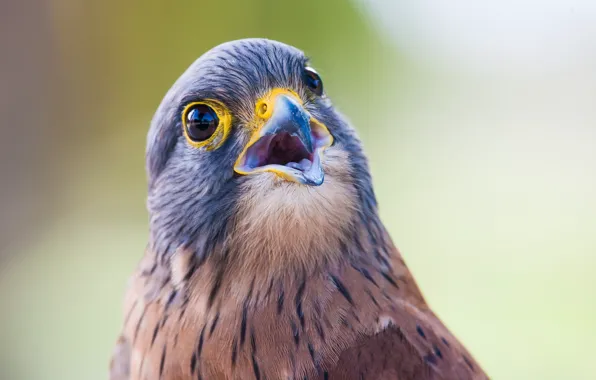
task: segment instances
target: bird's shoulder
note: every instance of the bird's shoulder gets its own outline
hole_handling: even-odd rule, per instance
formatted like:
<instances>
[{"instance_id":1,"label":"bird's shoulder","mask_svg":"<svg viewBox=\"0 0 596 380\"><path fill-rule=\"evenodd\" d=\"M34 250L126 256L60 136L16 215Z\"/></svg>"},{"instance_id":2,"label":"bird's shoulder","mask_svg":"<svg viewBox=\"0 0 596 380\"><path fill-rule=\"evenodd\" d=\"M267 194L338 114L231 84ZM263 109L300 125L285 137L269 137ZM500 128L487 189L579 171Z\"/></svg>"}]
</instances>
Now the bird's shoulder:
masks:
<instances>
[{"instance_id":1,"label":"bird's shoulder","mask_svg":"<svg viewBox=\"0 0 596 380\"><path fill-rule=\"evenodd\" d=\"M397 249L389 242L387 248L389 266L384 270L379 270L377 266L353 266L344 273L344 287L352 292L353 307L358 310L355 314L359 318L344 329L356 329L356 337L348 347L341 349L340 354L329 373L329 378L356 379L484 379L488 378L473 358L428 306L422 296L414 279Z\"/></svg>"}]
</instances>

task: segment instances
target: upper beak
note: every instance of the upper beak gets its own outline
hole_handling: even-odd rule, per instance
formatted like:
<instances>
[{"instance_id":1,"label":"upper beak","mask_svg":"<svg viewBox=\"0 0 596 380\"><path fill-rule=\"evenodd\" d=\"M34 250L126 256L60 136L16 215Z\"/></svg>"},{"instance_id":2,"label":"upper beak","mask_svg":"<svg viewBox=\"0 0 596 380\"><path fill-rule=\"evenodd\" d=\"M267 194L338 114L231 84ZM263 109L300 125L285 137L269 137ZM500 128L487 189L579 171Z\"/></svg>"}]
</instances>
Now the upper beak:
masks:
<instances>
[{"instance_id":1,"label":"upper beak","mask_svg":"<svg viewBox=\"0 0 596 380\"><path fill-rule=\"evenodd\" d=\"M321 163L324 150L332 144L333 138L326 126L315 119L305 110L299 98L290 91L278 89L272 91L269 95L257 102L256 111L260 124L236 162L234 169L238 174L246 175L266 171L272 172L285 179L303 184L319 186L324 182L324 175Z\"/></svg>"},{"instance_id":2,"label":"upper beak","mask_svg":"<svg viewBox=\"0 0 596 380\"><path fill-rule=\"evenodd\" d=\"M262 129L261 137L269 135L274 135L278 133L285 132L293 136L298 137L310 154L313 150L310 123L310 116L298 102L287 95L283 94L277 96L273 112L271 117L267 122Z\"/></svg>"}]
</instances>

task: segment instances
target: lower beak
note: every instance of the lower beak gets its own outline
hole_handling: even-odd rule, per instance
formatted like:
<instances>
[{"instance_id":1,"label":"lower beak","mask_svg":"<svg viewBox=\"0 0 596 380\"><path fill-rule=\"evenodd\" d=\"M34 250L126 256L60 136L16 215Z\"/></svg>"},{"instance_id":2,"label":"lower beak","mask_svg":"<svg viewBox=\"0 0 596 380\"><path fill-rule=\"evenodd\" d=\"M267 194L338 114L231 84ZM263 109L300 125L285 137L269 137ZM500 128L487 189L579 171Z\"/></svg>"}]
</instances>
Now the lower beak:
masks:
<instances>
[{"instance_id":1,"label":"lower beak","mask_svg":"<svg viewBox=\"0 0 596 380\"><path fill-rule=\"evenodd\" d=\"M237 160L234 169L238 174L249 175L264 172L272 172L284 179L302 184L317 186L322 184L324 180L324 174L321 163L324 150L332 144L333 138L326 126L314 118L306 111L297 97L288 91L281 90L279 94L269 97L257 104L257 116L264 120L261 125L253 134L249 142Z\"/></svg>"}]
</instances>

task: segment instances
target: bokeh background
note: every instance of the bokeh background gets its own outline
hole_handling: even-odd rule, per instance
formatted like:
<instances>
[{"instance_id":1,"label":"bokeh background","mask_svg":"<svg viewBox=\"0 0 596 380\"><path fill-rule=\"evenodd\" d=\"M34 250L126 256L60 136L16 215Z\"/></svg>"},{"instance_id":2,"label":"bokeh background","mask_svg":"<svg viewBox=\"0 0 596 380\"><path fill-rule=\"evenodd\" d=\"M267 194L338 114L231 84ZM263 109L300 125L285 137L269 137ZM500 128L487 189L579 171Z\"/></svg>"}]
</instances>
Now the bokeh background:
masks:
<instances>
[{"instance_id":1,"label":"bokeh background","mask_svg":"<svg viewBox=\"0 0 596 380\"><path fill-rule=\"evenodd\" d=\"M494 379L595 379L596 302L596 3L592 0L416 0L294 0L186 1L148 0L6 0L0 6L0 380L105 379L112 346L121 325L121 302L126 280L144 251L148 232L145 204L144 142L150 118L169 86L195 58L219 42L246 37L268 37L296 45L307 52L322 75L329 95L356 125L369 155L382 216L432 306Z\"/></svg>"}]
</instances>

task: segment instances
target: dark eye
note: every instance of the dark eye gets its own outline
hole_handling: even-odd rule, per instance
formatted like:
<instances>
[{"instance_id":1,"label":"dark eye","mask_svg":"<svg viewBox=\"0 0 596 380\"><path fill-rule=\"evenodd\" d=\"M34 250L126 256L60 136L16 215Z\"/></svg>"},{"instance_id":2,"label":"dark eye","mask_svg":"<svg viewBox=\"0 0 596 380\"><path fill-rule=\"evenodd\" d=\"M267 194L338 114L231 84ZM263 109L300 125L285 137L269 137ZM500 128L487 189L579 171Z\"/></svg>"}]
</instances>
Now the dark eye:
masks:
<instances>
[{"instance_id":1,"label":"dark eye","mask_svg":"<svg viewBox=\"0 0 596 380\"><path fill-rule=\"evenodd\" d=\"M321 79L318 73L314 69L309 67L305 67L304 72L304 80L307 86L317 95L321 96L323 93L323 84Z\"/></svg>"},{"instance_id":2,"label":"dark eye","mask_svg":"<svg viewBox=\"0 0 596 380\"><path fill-rule=\"evenodd\" d=\"M189 138L194 141L199 142L209 139L217 129L219 122L218 116L212 108L205 104L198 104L191 107L187 112L185 118L185 127Z\"/></svg>"}]
</instances>

